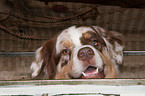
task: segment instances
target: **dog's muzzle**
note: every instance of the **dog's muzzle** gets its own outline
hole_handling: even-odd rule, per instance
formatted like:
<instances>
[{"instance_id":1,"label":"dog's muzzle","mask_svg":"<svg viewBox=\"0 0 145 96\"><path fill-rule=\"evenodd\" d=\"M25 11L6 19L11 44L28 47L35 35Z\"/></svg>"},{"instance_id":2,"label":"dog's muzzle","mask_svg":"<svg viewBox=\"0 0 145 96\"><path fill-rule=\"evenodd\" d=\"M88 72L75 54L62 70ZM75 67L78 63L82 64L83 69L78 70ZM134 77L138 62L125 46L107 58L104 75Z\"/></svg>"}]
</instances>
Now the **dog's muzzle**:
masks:
<instances>
[{"instance_id":1,"label":"dog's muzzle","mask_svg":"<svg viewBox=\"0 0 145 96\"><path fill-rule=\"evenodd\" d=\"M95 51L95 47L94 49L88 46L85 47L81 47L83 48L79 49L77 56L79 61L81 61L84 68L84 72L83 70L81 78L104 78L105 77L103 69L98 68L97 65L98 63L99 65L99 61L97 61L98 58L101 59L101 57L94 56L97 54L100 54L96 52L98 51Z\"/></svg>"}]
</instances>

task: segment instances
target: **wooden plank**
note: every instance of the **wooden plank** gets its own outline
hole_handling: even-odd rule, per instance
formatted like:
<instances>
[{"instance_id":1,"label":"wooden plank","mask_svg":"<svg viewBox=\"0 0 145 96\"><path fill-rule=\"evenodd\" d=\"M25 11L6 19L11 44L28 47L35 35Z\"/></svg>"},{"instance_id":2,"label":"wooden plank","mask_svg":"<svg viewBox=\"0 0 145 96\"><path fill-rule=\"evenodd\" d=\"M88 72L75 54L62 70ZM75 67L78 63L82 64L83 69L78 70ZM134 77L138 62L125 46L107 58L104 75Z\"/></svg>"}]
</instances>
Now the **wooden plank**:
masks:
<instances>
[{"instance_id":1,"label":"wooden plank","mask_svg":"<svg viewBox=\"0 0 145 96\"><path fill-rule=\"evenodd\" d=\"M33 95L42 96L145 96L145 79L82 79L78 80L39 80L21 81L0 81L0 95L5 95L9 96L10 95Z\"/></svg>"},{"instance_id":2,"label":"wooden plank","mask_svg":"<svg viewBox=\"0 0 145 96\"><path fill-rule=\"evenodd\" d=\"M112 85L116 86L131 85L145 85L145 79L72 79L70 80L35 80L19 81L0 81L0 86L4 86L15 85L64 85L62 84L69 85L78 85L83 84L87 84L91 85L89 84L98 85Z\"/></svg>"}]
</instances>

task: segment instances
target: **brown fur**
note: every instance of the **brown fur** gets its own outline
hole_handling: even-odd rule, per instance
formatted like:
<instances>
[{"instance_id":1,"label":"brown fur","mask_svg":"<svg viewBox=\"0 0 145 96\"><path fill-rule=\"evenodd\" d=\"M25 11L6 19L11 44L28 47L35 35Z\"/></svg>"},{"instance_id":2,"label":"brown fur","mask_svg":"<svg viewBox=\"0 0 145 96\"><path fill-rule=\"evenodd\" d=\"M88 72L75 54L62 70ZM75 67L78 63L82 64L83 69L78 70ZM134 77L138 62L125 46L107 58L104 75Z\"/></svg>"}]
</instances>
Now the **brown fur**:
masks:
<instances>
[{"instance_id":1,"label":"brown fur","mask_svg":"<svg viewBox=\"0 0 145 96\"><path fill-rule=\"evenodd\" d=\"M113 47L113 48L117 47L115 46L115 42L119 43L120 45L124 46L123 38L121 34L117 33L118 32L104 30L102 33L103 29L99 28L96 31L94 27L91 27L95 32L91 32L89 31L81 35L83 36L80 38L82 46L83 45L92 45L92 43L94 40L98 43L97 46L92 46L98 50L98 52L103 60L104 66L104 70L105 78L116 78L117 76L116 66L115 65L113 61L112 63L112 59L113 55L112 52L113 50L111 49L106 50L102 49L105 48L107 46L103 38L103 37L107 39L107 41L109 41ZM42 66L39 73L38 74L35 78L38 79L70 79L69 73L71 73L70 70L71 72L73 62L72 59L64 66L62 68L60 72L57 72L57 65L60 59L60 55L61 53L56 55L55 45L56 43L57 35L56 37L47 41L42 47L41 51L39 52L40 60L41 61L42 59ZM63 48L68 48L74 46L72 42L68 40L65 41L61 43L63 44L61 45L66 46ZM112 57L110 56L111 54L112 56ZM80 69L75 69L78 70ZM94 33L96 32L96 34ZM71 51L73 51L72 49ZM35 62L37 63L39 62ZM98 31L100 32L97 32Z\"/></svg>"},{"instance_id":2,"label":"brown fur","mask_svg":"<svg viewBox=\"0 0 145 96\"><path fill-rule=\"evenodd\" d=\"M67 40L63 42L63 46L67 48L71 47L72 46L73 46L72 42L68 40Z\"/></svg>"},{"instance_id":3,"label":"brown fur","mask_svg":"<svg viewBox=\"0 0 145 96\"><path fill-rule=\"evenodd\" d=\"M89 33L85 33L84 36L85 39L90 39L91 35Z\"/></svg>"},{"instance_id":4,"label":"brown fur","mask_svg":"<svg viewBox=\"0 0 145 96\"><path fill-rule=\"evenodd\" d=\"M70 69L71 71L72 62L71 64L72 61L73 60L69 61L67 65L62 68L61 72L57 73L56 74L55 79L70 79L69 74Z\"/></svg>"},{"instance_id":5,"label":"brown fur","mask_svg":"<svg viewBox=\"0 0 145 96\"><path fill-rule=\"evenodd\" d=\"M103 60L104 66L104 70L105 78L116 78L117 77L117 73L114 65L112 61L104 56L103 54L98 51L100 55ZM56 73L55 79L70 79L69 75L72 65L72 61L73 60L69 61L67 65L60 71L62 72Z\"/></svg>"},{"instance_id":6,"label":"brown fur","mask_svg":"<svg viewBox=\"0 0 145 96\"><path fill-rule=\"evenodd\" d=\"M103 60L104 66L104 70L105 78L116 78L117 76L117 72L115 66L109 57L110 56L105 56L101 53L98 51ZM107 55L106 53L105 55Z\"/></svg>"},{"instance_id":7,"label":"brown fur","mask_svg":"<svg viewBox=\"0 0 145 96\"><path fill-rule=\"evenodd\" d=\"M54 78L56 71L56 65L57 63L55 62L58 62L54 54L55 54L55 49L54 51L55 47L54 45L56 41L56 39L55 38L48 40L42 47L42 51L41 49L40 53L42 56L43 61L41 70L36 78L36 79L39 78L51 79Z\"/></svg>"},{"instance_id":8,"label":"brown fur","mask_svg":"<svg viewBox=\"0 0 145 96\"><path fill-rule=\"evenodd\" d=\"M107 37L106 37L109 42L110 42L113 46L115 41L116 42L123 46L124 46L123 37L120 33L113 31L108 31L107 33Z\"/></svg>"}]
</instances>

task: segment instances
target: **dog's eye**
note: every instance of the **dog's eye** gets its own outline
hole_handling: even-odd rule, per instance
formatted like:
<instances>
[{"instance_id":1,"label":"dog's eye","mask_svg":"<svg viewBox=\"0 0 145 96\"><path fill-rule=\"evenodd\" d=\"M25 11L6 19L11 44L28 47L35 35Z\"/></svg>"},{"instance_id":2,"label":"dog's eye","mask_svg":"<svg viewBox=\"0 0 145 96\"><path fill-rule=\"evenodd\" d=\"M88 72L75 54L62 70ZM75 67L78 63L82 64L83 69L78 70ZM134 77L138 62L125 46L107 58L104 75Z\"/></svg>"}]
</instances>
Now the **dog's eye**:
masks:
<instances>
[{"instance_id":1,"label":"dog's eye","mask_svg":"<svg viewBox=\"0 0 145 96\"><path fill-rule=\"evenodd\" d=\"M70 52L68 49L64 49L62 52L62 54L66 55L71 53Z\"/></svg>"},{"instance_id":2,"label":"dog's eye","mask_svg":"<svg viewBox=\"0 0 145 96\"><path fill-rule=\"evenodd\" d=\"M92 43L93 47L94 46L98 45L98 43L95 39Z\"/></svg>"}]
</instances>

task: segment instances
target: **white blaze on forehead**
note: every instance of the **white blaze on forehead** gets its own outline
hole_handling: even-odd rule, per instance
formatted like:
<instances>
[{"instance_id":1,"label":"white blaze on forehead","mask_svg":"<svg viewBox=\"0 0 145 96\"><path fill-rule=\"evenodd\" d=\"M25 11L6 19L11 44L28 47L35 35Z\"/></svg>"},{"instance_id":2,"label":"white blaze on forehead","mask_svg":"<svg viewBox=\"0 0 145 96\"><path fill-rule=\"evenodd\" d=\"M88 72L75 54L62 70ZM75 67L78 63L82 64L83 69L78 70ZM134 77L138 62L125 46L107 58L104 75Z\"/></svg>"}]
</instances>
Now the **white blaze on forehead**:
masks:
<instances>
[{"instance_id":1,"label":"white blaze on forehead","mask_svg":"<svg viewBox=\"0 0 145 96\"><path fill-rule=\"evenodd\" d=\"M74 47L82 46L80 38L82 37L82 33L85 33L89 31L95 32L94 31L91 27L87 27L83 26L85 27L81 26L83 27L77 27L76 29L76 26L71 26L73 27L69 27L68 29L63 30L61 34L58 36L56 44L56 50L57 54L60 53L61 50L64 49L64 46L60 44L63 42L66 40L67 40L71 41L74 45Z\"/></svg>"},{"instance_id":2,"label":"white blaze on forehead","mask_svg":"<svg viewBox=\"0 0 145 96\"><path fill-rule=\"evenodd\" d=\"M68 34L69 34L71 39L75 46L76 47L78 46L82 46L80 38L82 37L82 33L86 33L86 32L90 31L94 32L92 28L90 27L84 27L86 26L82 27L84 26L76 28L76 26L71 26L73 27L68 28Z\"/></svg>"},{"instance_id":3,"label":"white blaze on forehead","mask_svg":"<svg viewBox=\"0 0 145 96\"><path fill-rule=\"evenodd\" d=\"M81 46L80 38L82 35L82 31L77 30L76 26L73 26L68 29L68 34L69 34L72 41L74 43L75 47L77 46Z\"/></svg>"},{"instance_id":4,"label":"white blaze on forehead","mask_svg":"<svg viewBox=\"0 0 145 96\"><path fill-rule=\"evenodd\" d=\"M68 32L68 29L64 29L66 30L63 30L59 36L57 37L56 44L56 54L60 53L61 50L65 48L64 47L61 43L65 40L67 40L71 37L70 36L67 32Z\"/></svg>"}]
</instances>

